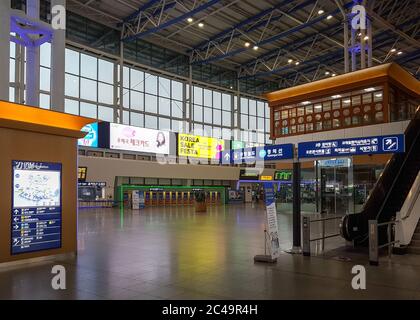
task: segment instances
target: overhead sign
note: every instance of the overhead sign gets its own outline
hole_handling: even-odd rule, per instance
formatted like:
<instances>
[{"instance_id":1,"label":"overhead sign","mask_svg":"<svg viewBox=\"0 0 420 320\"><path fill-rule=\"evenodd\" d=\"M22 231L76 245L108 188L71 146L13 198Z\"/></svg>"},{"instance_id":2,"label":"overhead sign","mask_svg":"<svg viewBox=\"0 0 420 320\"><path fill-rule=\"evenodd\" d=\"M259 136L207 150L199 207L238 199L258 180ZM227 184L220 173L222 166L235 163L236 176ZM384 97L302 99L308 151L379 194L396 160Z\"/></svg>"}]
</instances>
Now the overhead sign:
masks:
<instances>
[{"instance_id":1,"label":"overhead sign","mask_svg":"<svg viewBox=\"0 0 420 320\"><path fill-rule=\"evenodd\" d=\"M80 187L106 187L106 182L79 182L78 185Z\"/></svg>"},{"instance_id":2,"label":"overhead sign","mask_svg":"<svg viewBox=\"0 0 420 320\"><path fill-rule=\"evenodd\" d=\"M350 167L351 162L350 158L340 158L338 159L319 160L318 162L320 167Z\"/></svg>"},{"instance_id":3,"label":"overhead sign","mask_svg":"<svg viewBox=\"0 0 420 320\"><path fill-rule=\"evenodd\" d=\"M145 153L164 154L170 154L170 132L123 125L112 123L110 125L110 149L125 150Z\"/></svg>"},{"instance_id":4,"label":"overhead sign","mask_svg":"<svg viewBox=\"0 0 420 320\"><path fill-rule=\"evenodd\" d=\"M399 135L394 135L358 138L352 138L336 140L330 140L299 143L298 146L298 158L307 158L326 157L343 156L362 155L377 154L400 153L405 151L405 143L404 134Z\"/></svg>"},{"instance_id":5,"label":"overhead sign","mask_svg":"<svg viewBox=\"0 0 420 320\"><path fill-rule=\"evenodd\" d=\"M261 175L260 180L265 181L272 181L273 179L273 177L271 176L262 176Z\"/></svg>"},{"instance_id":6,"label":"overhead sign","mask_svg":"<svg viewBox=\"0 0 420 320\"><path fill-rule=\"evenodd\" d=\"M232 150L248 148L263 146L265 144L251 142L247 142L235 140L232 140L231 143L231 148Z\"/></svg>"},{"instance_id":7,"label":"overhead sign","mask_svg":"<svg viewBox=\"0 0 420 320\"><path fill-rule=\"evenodd\" d=\"M291 171L283 170L279 170L281 171L276 171L274 176L274 180L279 181L291 181L292 179L292 173Z\"/></svg>"},{"instance_id":8,"label":"overhead sign","mask_svg":"<svg viewBox=\"0 0 420 320\"><path fill-rule=\"evenodd\" d=\"M79 184L81 182L85 182L87 177L87 167L78 167L78 180Z\"/></svg>"},{"instance_id":9,"label":"overhead sign","mask_svg":"<svg viewBox=\"0 0 420 320\"><path fill-rule=\"evenodd\" d=\"M262 147L240 149L234 150L228 150L221 152L220 159L222 164L231 164L252 163L258 161L276 161L289 159L293 159L294 149L293 144L284 144L282 145L270 145Z\"/></svg>"},{"instance_id":10,"label":"overhead sign","mask_svg":"<svg viewBox=\"0 0 420 320\"><path fill-rule=\"evenodd\" d=\"M84 126L80 131L87 132L87 133L85 137L78 140L78 145L81 146L92 147L97 148L98 146L98 123L92 123L94 124L89 124Z\"/></svg>"},{"instance_id":11,"label":"overhead sign","mask_svg":"<svg viewBox=\"0 0 420 320\"><path fill-rule=\"evenodd\" d=\"M255 171L250 169L241 169L239 179L242 180L259 180L259 171Z\"/></svg>"},{"instance_id":12,"label":"overhead sign","mask_svg":"<svg viewBox=\"0 0 420 320\"><path fill-rule=\"evenodd\" d=\"M195 158L212 159L219 159L220 153L222 151L225 149L225 141L221 139L200 136L185 134L178 134L178 156L182 156Z\"/></svg>"},{"instance_id":13,"label":"overhead sign","mask_svg":"<svg viewBox=\"0 0 420 320\"><path fill-rule=\"evenodd\" d=\"M61 224L62 214L61 183L62 165L58 163L30 162L25 161L12 161L13 184L12 197L11 228L12 232L11 243L11 254L18 254L44 250L61 248Z\"/></svg>"},{"instance_id":14,"label":"overhead sign","mask_svg":"<svg viewBox=\"0 0 420 320\"><path fill-rule=\"evenodd\" d=\"M269 245L269 249L272 259L278 258L279 254L280 247L279 242L278 228L277 213L275 199L275 189L273 183L266 182L264 185L265 196L267 227L267 232Z\"/></svg>"}]
</instances>

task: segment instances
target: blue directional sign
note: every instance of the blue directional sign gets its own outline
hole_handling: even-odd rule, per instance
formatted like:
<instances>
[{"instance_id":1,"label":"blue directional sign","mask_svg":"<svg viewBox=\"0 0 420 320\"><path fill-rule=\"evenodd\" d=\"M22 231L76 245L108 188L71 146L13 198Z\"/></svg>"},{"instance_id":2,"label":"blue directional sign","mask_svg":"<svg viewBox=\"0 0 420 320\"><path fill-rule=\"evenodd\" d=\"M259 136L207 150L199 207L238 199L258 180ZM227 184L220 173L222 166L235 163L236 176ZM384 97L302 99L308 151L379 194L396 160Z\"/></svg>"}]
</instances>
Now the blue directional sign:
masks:
<instances>
[{"instance_id":1,"label":"blue directional sign","mask_svg":"<svg viewBox=\"0 0 420 320\"><path fill-rule=\"evenodd\" d=\"M60 248L62 227L61 182L62 165L58 163L50 163L23 161L12 161L12 168L13 180L12 197L11 242L11 250L12 254L18 254L44 250Z\"/></svg>"},{"instance_id":2,"label":"blue directional sign","mask_svg":"<svg viewBox=\"0 0 420 320\"><path fill-rule=\"evenodd\" d=\"M226 150L222 152L221 151L220 160L222 164L234 164L249 163L253 163L257 161L276 161L289 159L293 159L294 149L293 144L284 144L282 145L272 145L261 147L248 148L231 150Z\"/></svg>"},{"instance_id":3,"label":"blue directional sign","mask_svg":"<svg viewBox=\"0 0 420 320\"><path fill-rule=\"evenodd\" d=\"M372 137L352 138L336 140L330 140L298 143L298 158L304 158L331 157L340 156L364 155L373 154L400 153L405 152L405 139L403 134L398 135L378 136Z\"/></svg>"}]
</instances>

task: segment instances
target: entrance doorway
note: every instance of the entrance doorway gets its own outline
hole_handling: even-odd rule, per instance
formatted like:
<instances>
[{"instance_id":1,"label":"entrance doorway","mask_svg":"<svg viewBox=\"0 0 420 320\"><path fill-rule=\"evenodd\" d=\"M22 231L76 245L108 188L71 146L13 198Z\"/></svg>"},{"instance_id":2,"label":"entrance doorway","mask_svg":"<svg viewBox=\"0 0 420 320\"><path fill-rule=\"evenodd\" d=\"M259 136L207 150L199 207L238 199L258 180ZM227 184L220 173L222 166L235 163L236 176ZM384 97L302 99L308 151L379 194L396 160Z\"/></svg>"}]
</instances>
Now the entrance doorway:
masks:
<instances>
[{"instance_id":1,"label":"entrance doorway","mask_svg":"<svg viewBox=\"0 0 420 320\"><path fill-rule=\"evenodd\" d=\"M320 190L319 196L321 213L344 215L345 214L354 213L353 188L353 179L352 160L349 158L341 158L337 159L321 160L317 161L317 167Z\"/></svg>"}]
</instances>

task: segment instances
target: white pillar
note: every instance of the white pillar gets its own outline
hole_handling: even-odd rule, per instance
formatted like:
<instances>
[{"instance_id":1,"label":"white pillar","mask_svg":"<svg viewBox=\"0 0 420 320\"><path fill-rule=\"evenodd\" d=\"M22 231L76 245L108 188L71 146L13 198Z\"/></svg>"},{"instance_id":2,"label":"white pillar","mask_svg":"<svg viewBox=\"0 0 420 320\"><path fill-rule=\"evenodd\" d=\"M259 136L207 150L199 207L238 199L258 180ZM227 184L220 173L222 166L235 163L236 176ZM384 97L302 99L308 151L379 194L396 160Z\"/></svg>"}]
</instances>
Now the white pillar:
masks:
<instances>
[{"instance_id":1,"label":"white pillar","mask_svg":"<svg viewBox=\"0 0 420 320\"><path fill-rule=\"evenodd\" d=\"M0 64L2 67L2 72L0 72L0 100L4 100L9 101L9 93L10 77L9 73L10 55L10 1L0 1Z\"/></svg>"},{"instance_id":2,"label":"white pillar","mask_svg":"<svg viewBox=\"0 0 420 320\"><path fill-rule=\"evenodd\" d=\"M51 109L57 111L64 112L64 107L65 99L64 101L65 89L65 47L66 31L63 29L54 30L53 37L51 44ZM51 0L51 8L57 5L65 7L66 5L66 0Z\"/></svg>"},{"instance_id":3,"label":"white pillar","mask_svg":"<svg viewBox=\"0 0 420 320\"><path fill-rule=\"evenodd\" d=\"M26 53L27 60L26 65L26 104L39 107L40 73L40 52L39 47L28 46ZM33 0L27 2L27 13L28 17L39 20L40 16L40 4L39 0Z\"/></svg>"}]
</instances>

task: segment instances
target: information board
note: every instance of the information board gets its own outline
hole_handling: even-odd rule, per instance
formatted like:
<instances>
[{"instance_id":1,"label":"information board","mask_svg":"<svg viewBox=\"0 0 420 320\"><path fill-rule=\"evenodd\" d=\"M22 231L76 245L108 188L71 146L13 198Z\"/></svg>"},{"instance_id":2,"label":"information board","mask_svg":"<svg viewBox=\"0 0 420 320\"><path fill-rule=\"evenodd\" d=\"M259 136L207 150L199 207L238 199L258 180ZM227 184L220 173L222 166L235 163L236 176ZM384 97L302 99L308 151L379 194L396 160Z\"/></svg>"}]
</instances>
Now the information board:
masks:
<instances>
[{"instance_id":1,"label":"information board","mask_svg":"<svg viewBox=\"0 0 420 320\"><path fill-rule=\"evenodd\" d=\"M61 248L61 230L62 208L61 185L62 165L58 163L30 162L29 161L12 161L12 185L11 254L16 254L32 252L36 251Z\"/></svg>"},{"instance_id":2,"label":"information board","mask_svg":"<svg viewBox=\"0 0 420 320\"><path fill-rule=\"evenodd\" d=\"M220 159L221 164L231 164L252 163L258 161L277 161L289 159L293 159L294 149L293 144L285 144L281 145L270 145L262 147L240 149L232 150L228 150L221 152Z\"/></svg>"},{"instance_id":3,"label":"information board","mask_svg":"<svg viewBox=\"0 0 420 320\"><path fill-rule=\"evenodd\" d=\"M274 184L265 182L264 185L265 197L267 226L266 230L267 230L268 239L269 245L268 245L272 259L278 258L279 254L280 247L279 242L278 228L277 213L275 199L275 193Z\"/></svg>"},{"instance_id":4,"label":"information board","mask_svg":"<svg viewBox=\"0 0 420 320\"><path fill-rule=\"evenodd\" d=\"M366 155L373 154L400 153L405 151L405 143L404 134L393 135L342 139L298 143L298 158L304 158L330 157L339 156Z\"/></svg>"}]
</instances>

